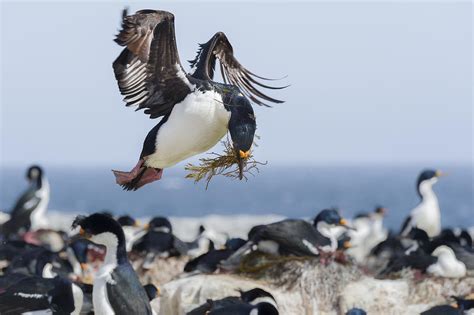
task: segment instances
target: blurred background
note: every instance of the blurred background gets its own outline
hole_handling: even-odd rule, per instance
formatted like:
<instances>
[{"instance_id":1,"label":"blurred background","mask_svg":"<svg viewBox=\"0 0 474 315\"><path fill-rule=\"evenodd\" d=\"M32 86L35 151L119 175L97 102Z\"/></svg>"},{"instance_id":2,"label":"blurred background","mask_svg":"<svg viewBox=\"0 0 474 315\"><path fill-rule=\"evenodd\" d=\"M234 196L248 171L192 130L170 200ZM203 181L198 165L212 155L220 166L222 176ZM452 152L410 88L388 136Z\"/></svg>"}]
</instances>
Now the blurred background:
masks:
<instances>
[{"instance_id":1,"label":"blurred background","mask_svg":"<svg viewBox=\"0 0 474 315\"><path fill-rule=\"evenodd\" d=\"M129 169L136 163L145 135L158 121L124 107L110 66L122 49L112 41L119 27L124 2L33 2L3 1L1 5L1 96L0 209L9 210L25 185L25 168L34 162L44 166L51 183L50 210L80 212L107 209L118 214L196 216L213 213L228 214L280 214L290 216L310 217L323 208L337 205L346 217L382 205L390 209L388 224L396 228L419 200L414 185L419 172L425 168L442 169L451 175L440 180L435 189L439 197L444 225L473 226L473 205L472 2L275 2L135 2L129 5L131 11L147 8L168 10L176 15L176 36L182 64L194 58L198 43L205 42L217 31L226 32L239 61L254 72L267 77L287 77L280 82L292 86L271 95L287 101L273 108L256 108L259 140L254 156L260 161L269 161L247 183L217 177L205 191L205 183L195 184L184 177L183 163L165 171L163 179L136 192L124 192L115 183L110 169ZM189 161L195 163L201 155Z\"/></svg>"}]
</instances>

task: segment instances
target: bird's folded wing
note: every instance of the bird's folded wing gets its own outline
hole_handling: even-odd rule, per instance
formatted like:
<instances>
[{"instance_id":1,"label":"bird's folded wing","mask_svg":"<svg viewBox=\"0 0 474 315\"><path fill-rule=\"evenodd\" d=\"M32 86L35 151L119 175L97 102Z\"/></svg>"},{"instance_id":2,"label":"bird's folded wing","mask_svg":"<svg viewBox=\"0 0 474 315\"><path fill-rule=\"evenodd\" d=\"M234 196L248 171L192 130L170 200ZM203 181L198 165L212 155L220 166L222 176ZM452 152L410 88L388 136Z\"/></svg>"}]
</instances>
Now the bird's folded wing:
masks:
<instances>
[{"instance_id":1,"label":"bird's folded wing","mask_svg":"<svg viewBox=\"0 0 474 315\"><path fill-rule=\"evenodd\" d=\"M282 89L288 86L270 86L262 83L256 79L269 80L273 80L256 75L240 64L234 56L232 46L224 33L218 32L206 44L201 44L195 59L190 61L191 65L195 70L192 76L203 79L213 79L216 59L219 59L221 72L224 82L237 86L250 100L259 105L270 106L264 102L279 103L283 103L283 101L270 97L258 90L256 86L271 89Z\"/></svg>"},{"instance_id":2,"label":"bird's folded wing","mask_svg":"<svg viewBox=\"0 0 474 315\"><path fill-rule=\"evenodd\" d=\"M20 281L16 284L7 289L4 293L0 294L0 314L4 315L11 314L20 314L26 312L49 309L50 308L50 304L48 300L48 292L55 287L47 281L43 281L44 279L32 277L34 278L28 278Z\"/></svg>"},{"instance_id":3,"label":"bird's folded wing","mask_svg":"<svg viewBox=\"0 0 474 315\"><path fill-rule=\"evenodd\" d=\"M183 100L193 87L182 67L180 62L176 44L174 24L174 16L170 13L165 11L143 10L139 11L133 15L128 16L124 9L122 28L115 40L120 46L126 47L113 63L113 67L120 91L123 96L127 106L137 106L137 110L145 108L145 113L154 118L168 114L172 110L173 106Z\"/></svg>"}]
</instances>

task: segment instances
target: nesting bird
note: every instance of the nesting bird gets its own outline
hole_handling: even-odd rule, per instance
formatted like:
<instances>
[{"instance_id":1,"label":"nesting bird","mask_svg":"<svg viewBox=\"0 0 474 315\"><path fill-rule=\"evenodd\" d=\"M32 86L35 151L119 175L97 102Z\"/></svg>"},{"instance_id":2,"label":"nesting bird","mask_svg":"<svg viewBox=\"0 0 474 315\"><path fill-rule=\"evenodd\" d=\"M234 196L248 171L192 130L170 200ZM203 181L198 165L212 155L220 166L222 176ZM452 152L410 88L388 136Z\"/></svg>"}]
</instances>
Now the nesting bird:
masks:
<instances>
[{"instance_id":1,"label":"nesting bird","mask_svg":"<svg viewBox=\"0 0 474 315\"><path fill-rule=\"evenodd\" d=\"M228 315L232 314L239 315L278 315L279 313L276 301L272 294L260 288L255 288L247 291L239 291L241 297L231 296L218 300L208 300L202 305L187 313L187 315Z\"/></svg>"},{"instance_id":2,"label":"nesting bird","mask_svg":"<svg viewBox=\"0 0 474 315\"><path fill-rule=\"evenodd\" d=\"M241 65L234 56L232 46L223 32L217 32L206 44L201 44L196 58L191 62L192 68L190 73L186 73L180 61L176 43L173 14L165 11L141 10L130 16L125 9L123 13L122 29L114 40L121 46L125 47L113 64L114 73L121 93L128 106L144 109L151 119L162 117L160 122L149 132L145 139L138 163L130 172L114 171L117 183L127 190L134 190L161 178L164 168L168 168L192 156L204 152L212 147L229 131L242 177L242 172L245 161L249 156L256 128L256 121L251 102L261 105L268 105L263 102L281 103L282 101L269 97L258 90L255 86L272 89L278 89L284 87L274 87L261 83L256 79L266 79L252 73ZM224 84L213 81L216 60L220 62Z\"/></svg>"},{"instance_id":3,"label":"nesting bird","mask_svg":"<svg viewBox=\"0 0 474 315\"><path fill-rule=\"evenodd\" d=\"M401 235L405 235L409 232L411 228L416 227L425 231L426 231L429 237L436 237L441 231L441 215L437 197L432 188L434 184L436 184L439 178L444 175L441 171L429 170L424 170L419 176L417 182L417 192L421 199L420 203L411 212L410 216L405 221L401 229Z\"/></svg>"},{"instance_id":4,"label":"nesting bird","mask_svg":"<svg viewBox=\"0 0 474 315\"><path fill-rule=\"evenodd\" d=\"M252 228L248 234L248 240L246 244L241 247L222 264L226 268L231 268L239 263L242 256L248 251L255 247L261 252L272 255L314 256L318 256L322 253L333 253L337 250L338 244L338 227L349 228L345 219L343 219L335 209L325 209L317 215L312 224L306 221L297 219L288 219L266 225L259 225Z\"/></svg>"},{"instance_id":5,"label":"nesting bird","mask_svg":"<svg viewBox=\"0 0 474 315\"><path fill-rule=\"evenodd\" d=\"M172 232L172 226L169 220L164 217L153 217L150 221L147 227L147 232L133 245L132 250L137 253L146 255L143 264L143 268L149 269L156 257L162 257L164 258L172 256L177 256L186 254L187 250L186 244L177 238Z\"/></svg>"}]
</instances>

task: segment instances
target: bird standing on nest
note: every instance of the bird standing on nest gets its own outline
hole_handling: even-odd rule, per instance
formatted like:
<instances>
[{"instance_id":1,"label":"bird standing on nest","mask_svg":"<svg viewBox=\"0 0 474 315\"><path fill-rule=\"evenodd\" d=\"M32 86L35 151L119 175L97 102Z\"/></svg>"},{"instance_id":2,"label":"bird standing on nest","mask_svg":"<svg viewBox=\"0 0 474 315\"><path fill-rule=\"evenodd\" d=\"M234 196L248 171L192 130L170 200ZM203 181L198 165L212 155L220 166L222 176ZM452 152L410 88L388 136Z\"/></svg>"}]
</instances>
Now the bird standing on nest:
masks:
<instances>
[{"instance_id":1,"label":"bird standing on nest","mask_svg":"<svg viewBox=\"0 0 474 315\"><path fill-rule=\"evenodd\" d=\"M161 121L149 132L145 139L138 163L130 172L114 171L117 183L127 190L134 190L161 178L164 169L197 154L204 152L214 146L228 131L231 137L236 160L238 164L241 178L246 159L250 156L250 152L256 128L256 120L251 103L269 106L263 102L282 103L282 101L270 97L257 90L254 85L271 89L279 89L284 88L265 85L256 79L264 79L254 74L242 66L233 55L233 49L225 34L221 32L216 33L207 43L201 44L197 56L191 63L191 73L186 73L181 65L176 44L173 14L165 11L141 10L130 16L125 9L123 15L122 29L115 40L119 45L125 47L113 64L114 73L121 93L128 106L143 109L152 118L162 117ZM219 59L224 84L213 81L215 64Z\"/></svg>"}]
</instances>

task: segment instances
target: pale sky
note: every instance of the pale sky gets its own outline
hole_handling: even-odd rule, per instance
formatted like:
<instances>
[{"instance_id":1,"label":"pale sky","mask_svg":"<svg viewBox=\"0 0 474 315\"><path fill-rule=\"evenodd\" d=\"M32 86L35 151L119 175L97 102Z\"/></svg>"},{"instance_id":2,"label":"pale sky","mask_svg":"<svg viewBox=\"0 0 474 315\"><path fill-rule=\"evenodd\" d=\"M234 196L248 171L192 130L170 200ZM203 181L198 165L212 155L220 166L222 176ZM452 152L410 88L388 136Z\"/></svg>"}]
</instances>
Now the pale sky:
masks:
<instances>
[{"instance_id":1,"label":"pale sky","mask_svg":"<svg viewBox=\"0 0 474 315\"><path fill-rule=\"evenodd\" d=\"M472 74L472 5L469 1L456 3L404 2L400 3L352 2L279 2L212 3L155 1L130 5L131 12L144 8L169 10L175 14L177 44L183 65L188 69L187 60L194 58L198 42L205 42L217 31L224 31L233 45L236 58L255 73L269 77L289 76L280 83L292 86L272 95L287 101L272 108L256 108L259 140L255 158L277 164L386 163L471 163L473 139ZM121 50L112 40L119 26L123 3L37 2L2 2L1 23L1 166L23 165L35 162L47 165L130 167L136 163L145 135L158 121L124 107L110 66Z\"/></svg>"}]
</instances>

